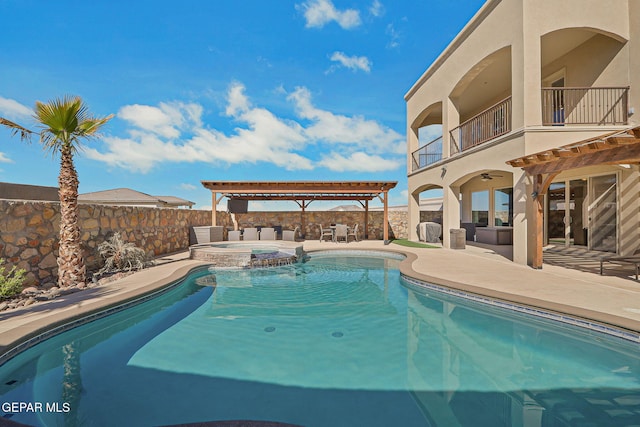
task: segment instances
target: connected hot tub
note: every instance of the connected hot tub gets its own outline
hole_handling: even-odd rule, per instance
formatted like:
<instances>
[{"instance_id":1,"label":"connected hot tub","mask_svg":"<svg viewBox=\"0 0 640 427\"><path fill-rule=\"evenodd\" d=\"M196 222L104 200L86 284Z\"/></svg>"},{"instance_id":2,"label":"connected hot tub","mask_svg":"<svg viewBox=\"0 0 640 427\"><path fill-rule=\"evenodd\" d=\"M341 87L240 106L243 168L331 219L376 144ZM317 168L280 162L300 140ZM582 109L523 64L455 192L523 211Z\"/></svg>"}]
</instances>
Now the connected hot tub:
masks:
<instances>
[{"instance_id":1,"label":"connected hot tub","mask_svg":"<svg viewBox=\"0 0 640 427\"><path fill-rule=\"evenodd\" d=\"M304 253L302 243L287 241L253 241L251 242L215 242L196 245L190 247L190 258L208 262L219 268L246 268L267 267L291 264L303 259Z\"/></svg>"}]
</instances>

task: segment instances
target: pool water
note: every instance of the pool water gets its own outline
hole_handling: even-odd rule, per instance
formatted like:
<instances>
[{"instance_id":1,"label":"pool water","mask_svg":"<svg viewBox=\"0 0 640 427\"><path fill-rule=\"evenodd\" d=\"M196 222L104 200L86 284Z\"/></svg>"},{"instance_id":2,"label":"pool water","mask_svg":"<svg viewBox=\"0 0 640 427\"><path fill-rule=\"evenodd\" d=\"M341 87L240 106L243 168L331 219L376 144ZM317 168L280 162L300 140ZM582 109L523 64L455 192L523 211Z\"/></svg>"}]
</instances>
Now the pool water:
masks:
<instances>
[{"instance_id":1,"label":"pool water","mask_svg":"<svg viewBox=\"0 0 640 427\"><path fill-rule=\"evenodd\" d=\"M1 402L57 402L63 411L2 413L12 421L33 425L164 425L229 420L261 420L305 426L391 426L488 427L625 426L640 425L640 358L637 344L596 333L425 290L403 282L398 271L399 258L314 255L306 262L278 268L235 271L214 271L216 287L209 271L194 273L184 283L149 302L65 332L26 351L0 367Z\"/></svg>"}]
</instances>

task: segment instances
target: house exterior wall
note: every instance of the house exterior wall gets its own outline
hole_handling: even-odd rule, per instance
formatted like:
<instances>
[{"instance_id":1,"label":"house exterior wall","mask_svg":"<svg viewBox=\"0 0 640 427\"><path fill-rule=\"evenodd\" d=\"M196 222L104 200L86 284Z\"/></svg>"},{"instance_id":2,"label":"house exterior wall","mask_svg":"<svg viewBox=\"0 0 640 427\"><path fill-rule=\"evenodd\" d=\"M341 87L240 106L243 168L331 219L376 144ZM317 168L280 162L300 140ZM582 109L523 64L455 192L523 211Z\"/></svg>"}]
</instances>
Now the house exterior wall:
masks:
<instances>
[{"instance_id":1,"label":"house exterior wall","mask_svg":"<svg viewBox=\"0 0 640 427\"><path fill-rule=\"evenodd\" d=\"M640 35L640 6L637 1L627 0L604 2L597 0L488 0L473 18L406 94L409 206L409 238L416 240L415 226L419 220L418 200L420 192L430 188L442 188L444 197L443 234L445 247L450 246L448 229L459 228L459 222L470 214L469 195L474 185L494 189L497 182L481 183L474 180L481 172L500 172L514 189L514 262L525 264L531 262L535 246L536 231L529 220L534 213L531 195L533 188L531 178L522 171L505 164L509 160L638 125L640 102L640 60L637 54ZM629 87L629 107L636 114L629 116L629 124L542 126L542 89L544 80L557 72L564 72L565 87ZM449 132L472 114L476 114L506 96L511 95L511 128L509 133L460 153L449 151ZM636 167L603 166L604 171L617 174L619 181L620 230L619 253L624 254L635 249L628 239L640 237L638 229L637 190L638 172ZM411 154L427 141L419 141L419 127L441 120L443 137L443 159L418 170L413 170ZM494 80L485 70L497 71L496 75L510 76L511 82L505 90L504 78ZM595 171L577 170L577 174L585 175Z\"/></svg>"}]
</instances>

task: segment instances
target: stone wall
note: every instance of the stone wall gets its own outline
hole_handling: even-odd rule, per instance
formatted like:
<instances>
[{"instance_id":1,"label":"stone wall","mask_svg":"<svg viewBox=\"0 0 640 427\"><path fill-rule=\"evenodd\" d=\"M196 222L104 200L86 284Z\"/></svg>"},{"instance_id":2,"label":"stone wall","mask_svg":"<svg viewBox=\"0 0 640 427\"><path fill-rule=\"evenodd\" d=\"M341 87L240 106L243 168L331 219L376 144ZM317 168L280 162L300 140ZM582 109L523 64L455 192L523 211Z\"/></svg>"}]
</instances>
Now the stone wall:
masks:
<instances>
[{"instance_id":1,"label":"stone wall","mask_svg":"<svg viewBox=\"0 0 640 427\"><path fill-rule=\"evenodd\" d=\"M101 261L97 253L97 246L119 230L124 240L144 249L151 257L186 249L189 245L189 230L191 226L211 225L211 211L120 206L79 205L79 219L86 263L89 271L99 269ZM36 285L56 280L60 205L56 202L0 200L0 258L4 258L8 265L15 265L28 271L27 284Z\"/></svg>"}]
</instances>

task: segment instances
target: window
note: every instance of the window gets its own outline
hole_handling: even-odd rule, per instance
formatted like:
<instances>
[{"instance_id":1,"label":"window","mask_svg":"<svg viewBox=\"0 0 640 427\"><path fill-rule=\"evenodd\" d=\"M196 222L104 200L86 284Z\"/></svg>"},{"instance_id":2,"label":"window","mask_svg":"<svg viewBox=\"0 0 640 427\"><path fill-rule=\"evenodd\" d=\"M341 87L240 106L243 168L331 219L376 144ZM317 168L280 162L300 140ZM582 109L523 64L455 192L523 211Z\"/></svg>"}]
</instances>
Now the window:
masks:
<instances>
[{"instance_id":1,"label":"window","mask_svg":"<svg viewBox=\"0 0 640 427\"><path fill-rule=\"evenodd\" d=\"M513 226L513 189L511 188L494 189L494 226Z\"/></svg>"},{"instance_id":2,"label":"window","mask_svg":"<svg viewBox=\"0 0 640 427\"><path fill-rule=\"evenodd\" d=\"M488 226L489 210L489 190L484 190L482 191L472 192L471 197L472 218L472 222L477 225L484 226Z\"/></svg>"}]
</instances>

